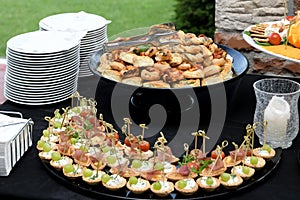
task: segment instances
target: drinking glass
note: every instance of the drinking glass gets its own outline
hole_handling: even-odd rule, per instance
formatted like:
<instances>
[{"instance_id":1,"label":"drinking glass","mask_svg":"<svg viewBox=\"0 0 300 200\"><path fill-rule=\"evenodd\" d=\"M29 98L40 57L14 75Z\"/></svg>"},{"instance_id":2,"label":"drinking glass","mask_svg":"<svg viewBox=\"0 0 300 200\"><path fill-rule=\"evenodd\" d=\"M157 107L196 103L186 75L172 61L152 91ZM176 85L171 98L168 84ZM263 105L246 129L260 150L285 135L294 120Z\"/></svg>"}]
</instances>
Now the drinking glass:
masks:
<instances>
[{"instance_id":1,"label":"drinking glass","mask_svg":"<svg viewBox=\"0 0 300 200\"><path fill-rule=\"evenodd\" d=\"M277 148L279 147L285 149L292 145L292 140L297 136L299 129L299 123L298 102L300 91L300 84L295 81L289 79L281 78L267 78L256 81L253 85L254 89L256 98L256 105L254 117L254 123L260 124L256 127L255 132L259 139L260 144L264 144L264 142L268 144L273 148Z\"/></svg>"}]
</instances>

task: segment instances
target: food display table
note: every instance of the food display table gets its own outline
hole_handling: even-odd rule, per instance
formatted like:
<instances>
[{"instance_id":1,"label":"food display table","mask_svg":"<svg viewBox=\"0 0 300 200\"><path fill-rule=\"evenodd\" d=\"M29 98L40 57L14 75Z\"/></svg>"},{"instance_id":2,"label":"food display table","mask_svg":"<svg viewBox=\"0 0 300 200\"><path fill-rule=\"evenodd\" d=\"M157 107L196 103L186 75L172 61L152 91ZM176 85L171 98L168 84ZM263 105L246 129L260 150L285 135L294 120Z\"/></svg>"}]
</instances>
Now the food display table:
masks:
<instances>
[{"instance_id":1,"label":"food display table","mask_svg":"<svg viewBox=\"0 0 300 200\"><path fill-rule=\"evenodd\" d=\"M25 118L30 118L34 121L33 132L33 146L29 149L15 166L8 177L0 177L0 199L7 199L78 199L82 200L95 199L100 199L102 196L92 196L79 190L70 187L53 176L45 167L38 155L38 151L35 146L42 133L42 130L46 128L48 124L44 119L45 116L52 116L55 109L69 107L71 103L70 99L62 102L54 104L41 106L26 106L7 101L0 106L0 110L18 111L22 113ZM222 199L298 199L300 195L299 191L300 179L300 165L299 161L300 143L300 136L298 135L293 142L291 147L282 151L281 158L276 168L267 176L261 179L255 180L255 184L243 190L238 191L232 190ZM247 124L252 124L256 101L252 84L257 80L264 78L266 76L252 75L248 74L243 77L236 94L233 98L231 106L228 110L228 115L221 136L224 139L233 140L242 137ZM93 85L98 83L92 83L93 78L84 81L83 87L88 87L88 85ZM94 92L93 90L87 89L86 91ZM300 80L296 79L298 83ZM105 112L103 114L105 119Z\"/></svg>"}]
</instances>

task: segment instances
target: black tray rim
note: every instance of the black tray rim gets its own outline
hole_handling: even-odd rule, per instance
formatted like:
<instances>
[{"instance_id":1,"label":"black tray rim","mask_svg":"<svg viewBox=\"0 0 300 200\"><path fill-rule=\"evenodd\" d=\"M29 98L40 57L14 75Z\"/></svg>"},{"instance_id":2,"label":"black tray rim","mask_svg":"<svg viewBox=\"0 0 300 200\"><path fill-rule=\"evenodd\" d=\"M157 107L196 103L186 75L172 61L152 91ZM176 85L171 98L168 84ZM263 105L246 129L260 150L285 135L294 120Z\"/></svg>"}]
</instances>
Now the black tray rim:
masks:
<instances>
[{"instance_id":1,"label":"black tray rim","mask_svg":"<svg viewBox=\"0 0 300 200\"><path fill-rule=\"evenodd\" d=\"M275 148L276 156L270 160L266 161L266 166L259 170L256 170L254 176L256 179L252 181L248 180L243 182L242 185L235 189L226 189L221 185L216 191L208 192L201 191L200 187L197 192L193 195L189 196L185 196L180 194L175 190L169 195L164 199L185 199L194 200L201 199L201 200L214 198L215 199L236 195L244 191L251 189L255 186L257 186L266 180L277 168L280 162L282 153L282 148ZM113 192L103 187L101 182L96 186L91 186L83 182L80 178L74 181L71 180L64 176L62 172L55 169L50 165L48 161L40 159L44 166L47 172L61 184L71 189L76 192L80 192L82 194L86 196L99 198L100 197L104 197L117 199L162 199L161 197L155 196L150 190L149 198L145 198L146 194L136 195L132 195L133 197L129 196L130 192L126 187L126 186L118 191L124 192L128 195L117 195L122 192ZM90 189L94 187L98 187L104 190L103 192ZM202 196L196 196L199 192L200 189ZM180 198L176 198L178 193ZM262 173L261 175L257 175L258 173ZM217 191L221 190L221 192ZM104 193L109 192L111 193Z\"/></svg>"}]
</instances>

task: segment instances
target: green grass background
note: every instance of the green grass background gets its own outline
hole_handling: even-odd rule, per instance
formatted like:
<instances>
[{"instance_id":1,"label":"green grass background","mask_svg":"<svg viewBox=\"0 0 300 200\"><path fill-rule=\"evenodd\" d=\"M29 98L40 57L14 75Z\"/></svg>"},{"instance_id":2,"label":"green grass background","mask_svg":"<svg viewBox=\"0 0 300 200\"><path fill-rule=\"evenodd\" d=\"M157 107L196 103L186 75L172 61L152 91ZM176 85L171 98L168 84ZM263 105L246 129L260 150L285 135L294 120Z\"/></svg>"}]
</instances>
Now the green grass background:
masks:
<instances>
[{"instance_id":1,"label":"green grass background","mask_svg":"<svg viewBox=\"0 0 300 200\"><path fill-rule=\"evenodd\" d=\"M84 11L90 13L99 15L107 19L112 21L108 26L108 37L111 37L119 33L132 29L144 27L148 27L154 24L162 23L172 21L175 17L174 5L176 4L176 0L95 0L0 0L0 57L6 57L6 44L9 39L17 35L28 32L39 30L39 21L48 16L61 13L77 12Z\"/></svg>"}]
</instances>

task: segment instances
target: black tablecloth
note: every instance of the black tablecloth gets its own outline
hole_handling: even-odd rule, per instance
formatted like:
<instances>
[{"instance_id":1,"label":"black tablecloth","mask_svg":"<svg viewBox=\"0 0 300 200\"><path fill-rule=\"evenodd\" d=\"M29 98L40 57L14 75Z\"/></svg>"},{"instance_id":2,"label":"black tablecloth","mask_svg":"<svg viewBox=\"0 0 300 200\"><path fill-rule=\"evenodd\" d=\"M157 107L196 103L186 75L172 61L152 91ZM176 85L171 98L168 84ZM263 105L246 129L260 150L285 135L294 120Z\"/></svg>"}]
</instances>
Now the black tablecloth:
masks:
<instances>
[{"instance_id":1,"label":"black tablecloth","mask_svg":"<svg viewBox=\"0 0 300 200\"><path fill-rule=\"evenodd\" d=\"M34 199L93 199L93 198L68 187L63 183L59 181L48 172L38 156L38 151L35 147L43 129L47 128L47 123L44 119L45 116L52 116L55 109L70 106L70 99L66 101L50 105L40 106L29 106L16 104L9 101L0 106L0 110L18 111L24 114L24 118L32 118L34 122L33 137L33 145L15 165L9 176L5 177L0 177L0 198ZM300 193L300 167L298 158L298 154L300 149L300 136L298 135L290 148L283 150L280 162L276 169L268 176L257 184L252 187L237 193L232 192L232 194L223 198L226 199L299 199ZM247 75L242 79L237 92L232 101L231 107L222 134L222 139L226 139L230 140L240 136L240 132L245 129L246 125L253 122L253 118L255 106L255 97L252 85L255 81L265 77L254 75ZM100 195L97 199L101 199Z\"/></svg>"}]
</instances>

